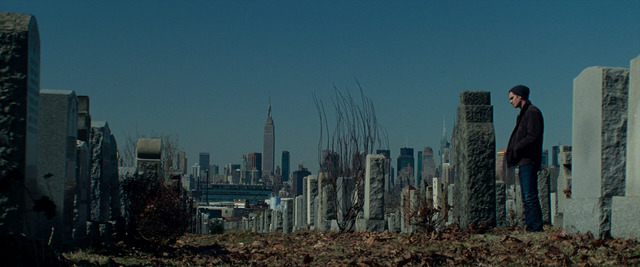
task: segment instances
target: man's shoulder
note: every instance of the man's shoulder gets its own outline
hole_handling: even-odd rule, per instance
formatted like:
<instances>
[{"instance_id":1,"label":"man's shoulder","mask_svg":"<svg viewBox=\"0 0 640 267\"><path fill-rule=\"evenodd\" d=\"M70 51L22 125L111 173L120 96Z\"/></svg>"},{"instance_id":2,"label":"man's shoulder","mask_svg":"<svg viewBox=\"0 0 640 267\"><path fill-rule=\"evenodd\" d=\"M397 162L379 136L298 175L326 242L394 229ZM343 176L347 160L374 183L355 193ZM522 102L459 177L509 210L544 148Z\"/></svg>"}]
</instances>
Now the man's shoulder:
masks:
<instances>
[{"instance_id":1,"label":"man's shoulder","mask_svg":"<svg viewBox=\"0 0 640 267\"><path fill-rule=\"evenodd\" d=\"M530 103L528 108L527 111L528 112L533 112L538 113L542 114L541 113L540 109L536 106Z\"/></svg>"}]
</instances>

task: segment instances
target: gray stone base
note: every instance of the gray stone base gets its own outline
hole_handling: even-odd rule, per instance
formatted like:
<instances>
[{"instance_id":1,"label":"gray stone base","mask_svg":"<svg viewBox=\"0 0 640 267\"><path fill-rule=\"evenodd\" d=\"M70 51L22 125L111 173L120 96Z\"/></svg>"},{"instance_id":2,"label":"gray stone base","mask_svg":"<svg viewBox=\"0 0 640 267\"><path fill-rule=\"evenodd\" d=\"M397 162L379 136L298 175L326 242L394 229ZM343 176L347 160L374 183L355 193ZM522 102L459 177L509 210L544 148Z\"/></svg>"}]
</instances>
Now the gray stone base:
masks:
<instances>
[{"instance_id":1,"label":"gray stone base","mask_svg":"<svg viewBox=\"0 0 640 267\"><path fill-rule=\"evenodd\" d=\"M615 196L612 198L611 221L611 236L615 238L633 239L640 240L640 197L627 197Z\"/></svg>"},{"instance_id":2,"label":"gray stone base","mask_svg":"<svg viewBox=\"0 0 640 267\"><path fill-rule=\"evenodd\" d=\"M570 234L591 232L596 238L600 237L604 234L602 230L604 222L601 215L601 208L602 202L600 198L573 198L571 199L567 199L565 203L565 209L563 219L563 228Z\"/></svg>"},{"instance_id":3,"label":"gray stone base","mask_svg":"<svg viewBox=\"0 0 640 267\"><path fill-rule=\"evenodd\" d=\"M331 220L330 225L330 230L333 231L338 232L340 231L337 220Z\"/></svg>"},{"instance_id":4,"label":"gray stone base","mask_svg":"<svg viewBox=\"0 0 640 267\"><path fill-rule=\"evenodd\" d=\"M325 231L330 230L332 226L331 227L332 220L321 220L323 221L319 222L318 229L321 231Z\"/></svg>"},{"instance_id":5,"label":"gray stone base","mask_svg":"<svg viewBox=\"0 0 640 267\"><path fill-rule=\"evenodd\" d=\"M358 231L371 232L377 231L378 232L384 232L386 229L387 220L373 220L361 219L357 219L356 222L356 230Z\"/></svg>"}]
</instances>

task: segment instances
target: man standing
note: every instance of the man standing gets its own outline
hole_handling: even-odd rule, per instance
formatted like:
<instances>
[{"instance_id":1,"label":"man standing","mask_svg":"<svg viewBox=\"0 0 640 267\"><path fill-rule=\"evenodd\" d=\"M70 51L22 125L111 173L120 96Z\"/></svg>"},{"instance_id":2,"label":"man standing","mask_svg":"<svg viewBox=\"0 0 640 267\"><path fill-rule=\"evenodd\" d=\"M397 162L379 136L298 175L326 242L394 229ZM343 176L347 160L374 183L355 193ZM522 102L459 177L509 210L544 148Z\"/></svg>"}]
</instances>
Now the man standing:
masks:
<instances>
[{"instance_id":1,"label":"man standing","mask_svg":"<svg viewBox=\"0 0 640 267\"><path fill-rule=\"evenodd\" d=\"M538 197L537 174L541 165L542 150L544 126L543 117L541 111L529 101L529 97L530 89L523 85L517 85L509 90L509 99L514 108L519 108L520 112L517 118L516 125L510 137L506 153L507 167L518 166L519 170L519 176L524 207L526 230L530 232L539 231L543 231L541 206Z\"/></svg>"}]
</instances>

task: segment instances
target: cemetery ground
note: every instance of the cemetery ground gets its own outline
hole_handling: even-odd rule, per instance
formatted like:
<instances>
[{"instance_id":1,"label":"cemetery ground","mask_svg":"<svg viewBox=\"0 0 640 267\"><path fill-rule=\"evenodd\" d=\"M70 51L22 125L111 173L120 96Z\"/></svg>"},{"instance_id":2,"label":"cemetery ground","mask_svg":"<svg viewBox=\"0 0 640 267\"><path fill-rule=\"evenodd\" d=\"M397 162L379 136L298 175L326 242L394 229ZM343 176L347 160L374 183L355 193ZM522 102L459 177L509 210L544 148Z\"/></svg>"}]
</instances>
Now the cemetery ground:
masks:
<instances>
[{"instance_id":1,"label":"cemetery ground","mask_svg":"<svg viewBox=\"0 0 640 267\"><path fill-rule=\"evenodd\" d=\"M563 229L548 226L544 232L529 233L518 227L484 229L448 227L439 232L403 234L384 232L351 232L347 233L304 231L290 234L274 233L265 234L237 232L214 235L200 235L186 234L174 244L154 251L145 251L127 246L121 242L109 247L73 251L60 254L60 259L65 265L76 266L151 266L155 265L170 266L305 266L454 266L463 265L500 266L617 266L640 265L640 245L637 241L620 239L595 239L591 234L580 234L568 235Z\"/></svg>"}]
</instances>

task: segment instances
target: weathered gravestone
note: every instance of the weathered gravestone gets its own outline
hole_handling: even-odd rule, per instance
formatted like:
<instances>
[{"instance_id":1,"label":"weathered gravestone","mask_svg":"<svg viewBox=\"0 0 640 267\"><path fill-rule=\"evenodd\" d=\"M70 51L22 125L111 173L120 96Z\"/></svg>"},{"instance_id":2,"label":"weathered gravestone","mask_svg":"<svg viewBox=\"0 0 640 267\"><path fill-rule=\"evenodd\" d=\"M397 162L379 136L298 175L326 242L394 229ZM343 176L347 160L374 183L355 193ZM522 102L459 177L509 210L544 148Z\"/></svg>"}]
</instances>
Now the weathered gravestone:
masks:
<instances>
[{"instance_id":1,"label":"weathered gravestone","mask_svg":"<svg viewBox=\"0 0 640 267\"><path fill-rule=\"evenodd\" d=\"M580 73L574 80L573 117L573 144L572 148L573 174L571 196L564 211L563 226L570 233L580 232L585 233L589 231L597 237L604 237L610 234L611 220L611 202L613 196L623 196L625 192L625 161L627 137L627 118L628 84L629 70L625 68L607 67L596 66L587 68Z\"/></svg>"},{"instance_id":2,"label":"weathered gravestone","mask_svg":"<svg viewBox=\"0 0 640 267\"><path fill-rule=\"evenodd\" d=\"M154 177L160 179L163 177L162 172L161 162L162 150L162 143L161 139L157 138L138 138L136 145L136 161L135 163L137 171L139 175L144 175Z\"/></svg>"},{"instance_id":3,"label":"weathered gravestone","mask_svg":"<svg viewBox=\"0 0 640 267\"><path fill-rule=\"evenodd\" d=\"M121 215L120 189L118 177L117 146L114 136L111 133L108 123L103 121L93 121L91 132L91 146L92 150L91 169L90 219L91 221L88 225L91 237L94 242L101 242L106 240L112 234L108 231L113 228L111 220Z\"/></svg>"},{"instance_id":4,"label":"weathered gravestone","mask_svg":"<svg viewBox=\"0 0 640 267\"><path fill-rule=\"evenodd\" d=\"M283 211L283 218L282 229L283 233L292 233L294 228L294 198L284 198L282 199Z\"/></svg>"},{"instance_id":5,"label":"weathered gravestone","mask_svg":"<svg viewBox=\"0 0 640 267\"><path fill-rule=\"evenodd\" d=\"M551 224L551 211L550 188L550 172L548 167L542 167L539 172L537 177L538 189L538 194L539 202L541 206L543 224L547 224L547 225Z\"/></svg>"},{"instance_id":6,"label":"weathered gravestone","mask_svg":"<svg viewBox=\"0 0 640 267\"><path fill-rule=\"evenodd\" d=\"M306 225L305 214L306 214L304 202L304 195L299 195L294 198L294 224L293 231L298 231L302 229L304 229L304 225Z\"/></svg>"},{"instance_id":7,"label":"weathered gravestone","mask_svg":"<svg viewBox=\"0 0 640 267\"><path fill-rule=\"evenodd\" d=\"M460 96L460 105L457 112L457 120L455 132L455 147L456 165L454 201L454 221L464 228L472 224L477 226L485 224L496 226L495 181L495 137L493 121L493 108L490 102L490 93L479 91L463 91Z\"/></svg>"},{"instance_id":8,"label":"weathered gravestone","mask_svg":"<svg viewBox=\"0 0 640 267\"><path fill-rule=\"evenodd\" d=\"M91 181L90 176L90 161L91 157L90 150L86 142L78 140L76 145L77 153L77 175L75 195L75 202L73 236L75 240L83 239L86 235L87 222L89 218L89 198Z\"/></svg>"},{"instance_id":9,"label":"weathered gravestone","mask_svg":"<svg viewBox=\"0 0 640 267\"><path fill-rule=\"evenodd\" d=\"M356 222L358 230L370 232L373 231L377 231L381 232L385 230L386 222L384 216L384 194L385 166L387 163L385 156L381 154L368 154L366 157L365 182L364 193L364 203L363 207L364 217L360 222Z\"/></svg>"},{"instance_id":10,"label":"weathered gravestone","mask_svg":"<svg viewBox=\"0 0 640 267\"><path fill-rule=\"evenodd\" d=\"M271 210L271 217L270 232L282 232L283 228L283 215L282 206L279 206L275 209Z\"/></svg>"},{"instance_id":11,"label":"weathered gravestone","mask_svg":"<svg viewBox=\"0 0 640 267\"><path fill-rule=\"evenodd\" d=\"M306 197L307 225L313 229L315 229L316 222L317 218L317 203L316 201L318 193L318 177L315 175L310 175L306 177Z\"/></svg>"},{"instance_id":12,"label":"weathered gravestone","mask_svg":"<svg viewBox=\"0 0 640 267\"><path fill-rule=\"evenodd\" d=\"M53 90L41 89L40 94L40 118L39 141L38 176L45 178L44 182L47 194L55 204L57 213L53 220L53 237L51 241L55 243L67 243L72 240L74 207L77 173L76 167L77 157L77 100L75 92L66 90Z\"/></svg>"},{"instance_id":13,"label":"weathered gravestone","mask_svg":"<svg viewBox=\"0 0 640 267\"><path fill-rule=\"evenodd\" d=\"M403 233L409 233L413 232L417 230L417 226L414 224L417 220L417 212L419 208L420 203L419 190L413 186L408 186L404 187L401 193L400 206L400 231Z\"/></svg>"},{"instance_id":14,"label":"weathered gravestone","mask_svg":"<svg viewBox=\"0 0 640 267\"><path fill-rule=\"evenodd\" d=\"M319 215L318 220L319 230L323 231L330 230L332 221L337 221L337 194L336 192L337 182L335 177L331 177L328 173L320 173L318 181L319 197Z\"/></svg>"},{"instance_id":15,"label":"weathered gravestone","mask_svg":"<svg viewBox=\"0 0 640 267\"><path fill-rule=\"evenodd\" d=\"M44 216L37 217L35 212L31 212L34 205L32 197L39 199L38 180L43 178L37 178L39 110L40 70L40 43L38 25L35 17L27 14L0 12L0 46L2 50L0 57L2 64L0 68L0 135L4 139L4 144L0 145L0 180L9 185L0 191L0 197L7 197L6 207L11 207L13 211L7 213L3 227L13 233L23 233L29 238L36 238L43 239L48 238L47 233L35 233L36 229L41 229L37 224L46 222ZM29 197L29 192L35 195Z\"/></svg>"},{"instance_id":16,"label":"weathered gravestone","mask_svg":"<svg viewBox=\"0 0 640 267\"><path fill-rule=\"evenodd\" d=\"M560 146L560 151L558 155L559 171L558 175L557 188L557 196L556 200L557 204L556 212L554 215L554 225L563 225L564 210L566 209L566 205L567 199L571 197L572 162L571 151L571 146Z\"/></svg>"},{"instance_id":17,"label":"weathered gravestone","mask_svg":"<svg viewBox=\"0 0 640 267\"><path fill-rule=\"evenodd\" d=\"M612 200L612 208L611 235L616 238L623 238L640 240L640 56L632 60L630 66L629 82L628 105L627 151L625 196L614 196Z\"/></svg>"}]
</instances>

